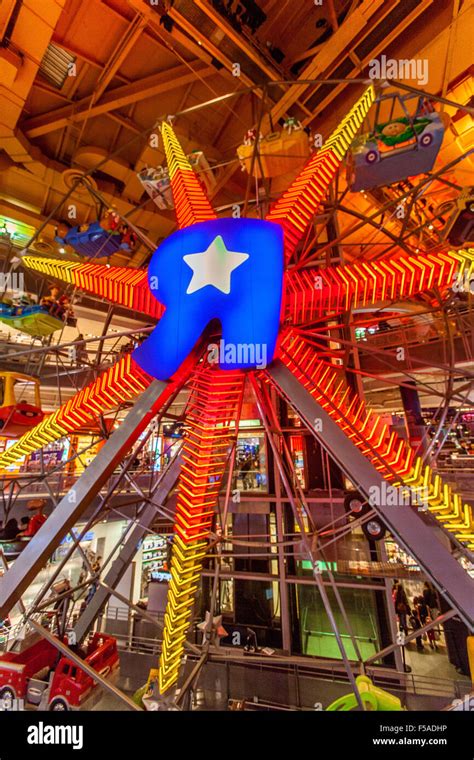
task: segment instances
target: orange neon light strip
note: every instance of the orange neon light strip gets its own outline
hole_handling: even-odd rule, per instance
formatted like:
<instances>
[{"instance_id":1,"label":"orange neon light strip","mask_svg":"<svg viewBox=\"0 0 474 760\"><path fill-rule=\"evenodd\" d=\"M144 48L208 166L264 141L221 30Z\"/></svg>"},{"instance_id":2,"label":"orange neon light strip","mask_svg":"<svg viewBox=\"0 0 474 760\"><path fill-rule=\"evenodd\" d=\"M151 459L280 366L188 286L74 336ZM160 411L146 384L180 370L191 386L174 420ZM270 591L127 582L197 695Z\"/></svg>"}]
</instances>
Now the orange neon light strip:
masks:
<instances>
[{"instance_id":1,"label":"orange neon light strip","mask_svg":"<svg viewBox=\"0 0 474 760\"><path fill-rule=\"evenodd\" d=\"M304 269L287 273L286 321L294 325L310 322L329 314L335 314L357 305L373 305L388 300L395 301L408 298L435 287L442 289L453 286L457 278L468 280L470 274L474 269L474 249L429 254L416 258L403 253L395 259L386 259L375 262L359 262L349 265L320 268Z\"/></svg>"},{"instance_id":2,"label":"orange neon light strip","mask_svg":"<svg viewBox=\"0 0 474 760\"><path fill-rule=\"evenodd\" d=\"M237 371L222 371L207 368L195 374L192 384L186 419L189 426L183 445L183 460L178 487L178 497L171 568L171 579L165 616L163 641L158 678L161 694L170 689L177 681L187 631L207 545L207 540L214 516L214 511L231 446L236 436L236 426L231 427L229 423L237 421L242 400L244 373Z\"/></svg>"},{"instance_id":3,"label":"orange neon light strip","mask_svg":"<svg viewBox=\"0 0 474 760\"><path fill-rule=\"evenodd\" d=\"M84 291L89 292L104 298L113 303L121 305L142 314L156 318L161 317L164 312L164 308L151 293L148 284L148 276L146 270L123 267L108 267L102 264L69 262L28 255L23 257L22 261L27 267L44 274L71 284Z\"/></svg>"},{"instance_id":4,"label":"orange neon light strip","mask_svg":"<svg viewBox=\"0 0 474 760\"><path fill-rule=\"evenodd\" d=\"M216 215L199 180L197 175L191 166L171 126L164 122L161 129L163 138L176 214L179 228L187 227L199 222L215 219Z\"/></svg>"},{"instance_id":5,"label":"orange neon light strip","mask_svg":"<svg viewBox=\"0 0 474 760\"><path fill-rule=\"evenodd\" d=\"M460 499L429 467L423 466L420 458L415 456L409 445L394 433L389 434L388 427L378 415L366 408L361 400L356 412L354 408L358 401L357 396L343 387L340 376L320 360L315 360L313 347L289 329L283 337L280 347L282 361L383 476L397 485L406 485L426 499L427 508L459 541L474 549L474 515L471 507Z\"/></svg>"},{"instance_id":6,"label":"orange neon light strip","mask_svg":"<svg viewBox=\"0 0 474 760\"><path fill-rule=\"evenodd\" d=\"M96 421L101 413L139 395L150 383L152 378L138 366L130 355L126 355L121 360L65 403L55 412L25 434L7 450L0 455L0 469L13 463L23 456L33 452L45 445L68 435L80 428Z\"/></svg>"},{"instance_id":7,"label":"orange neon light strip","mask_svg":"<svg viewBox=\"0 0 474 760\"><path fill-rule=\"evenodd\" d=\"M375 98L375 90L372 83L331 135L320 150L311 156L297 177L270 210L266 220L279 223L283 228L284 232L286 257L289 259L303 236L308 224L324 197L331 181Z\"/></svg>"}]
</instances>

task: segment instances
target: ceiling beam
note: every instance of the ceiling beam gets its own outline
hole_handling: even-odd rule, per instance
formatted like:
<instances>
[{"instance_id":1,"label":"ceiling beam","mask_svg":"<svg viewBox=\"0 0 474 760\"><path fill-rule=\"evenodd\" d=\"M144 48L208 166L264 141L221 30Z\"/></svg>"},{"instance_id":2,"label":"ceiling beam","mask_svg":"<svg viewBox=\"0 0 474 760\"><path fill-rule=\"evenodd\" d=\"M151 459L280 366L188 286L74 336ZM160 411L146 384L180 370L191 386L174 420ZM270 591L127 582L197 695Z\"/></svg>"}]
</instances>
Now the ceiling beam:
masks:
<instances>
[{"instance_id":1,"label":"ceiling beam","mask_svg":"<svg viewBox=\"0 0 474 760\"><path fill-rule=\"evenodd\" d=\"M280 78L280 73L276 67L264 60L260 53L257 52L252 45L248 43L242 34L236 31L228 21L219 13L215 9L207 0L194 0L195 5L199 7L225 34L234 44L238 47L271 79Z\"/></svg>"},{"instance_id":2,"label":"ceiling beam","mask_svg":"<svg viewBox=\"0 0 474 760\"><path fill-rule=\"evenodd\" d=\"M102 71L94 91L94 103L98 101L114 78L118 72L122 64L140 38L147 24L146 20L138 14L128 27L123 38L120 41L106 65Z\"/></svg>"},{"instance_id":3,"label":"ceiling beam","mask_svg":"<svg viewBox=\"0 0 474 760\"><path fill-rule=\"evenodd\" d=\"M320 43L308 49L309 50L304 51L296 56L291 61L292 65L300 61L305 60L314 56L322 49L324 43Z\"/></svg>"},{"instance_id":4,"label":"ceiling beam","mask_svg":"<svg viewBox=\"0 0 474 760\"><path fill-rule=\"evenodd\" d=\"M372 48L370 52L361 60L352 52L348 55L354 64L354 68L347 76L347 78L356 78L361 75L361 71L371 60L381 53L405 31L416 19L420 15L432 4L433 0L423 0L394 28L388 32L382 41ZM318 103L317 107L312 109L312 115L308 118L304 119L303 126L309 126L328 105L347 87L348 83L344 82L340 84L335 85L328 96ZM317 92L318 88L313 91L309 92L305 99L306 101L310 98ZM331 70L327 73L331 74Z\"/></svg>"},{"instance_id":5,"label":"ceiling beam","mask_svg":"<svg viewBox=\"0 0 474 760\"><path fill-rule=\"evenodd\" d=\"M176 42L190 52L197 59L201 60L210 66L213 56L205 50L202 44L198 44L196 34L193 33L189 36L181 31L175 24L170 33L160 24L159 17L153 6L144 4L142 0L128 0L128 4L135 9L147 19L149 28L149 32L145 32L153 41L166 46L168 50L181 60L183 60L181 53L176 48ZM114 12L125 20L127 19L114 8Z\"/></svg>"},{"instance_id":6,"label":"ceiling beam","mask_svg":"<svg viewBox=\"0 0 474 760\"><path fill-rule=\"evenodd\" d=\"M130 119L119 114L114 112L109 112L105 115L109 118L118 124L123 128L127 129L137 134L141 134L145 127L140 127L134 122Z\"/></svg>"},{"instance_id":7,"label":"ceiling beam","mask_svg":"<svg viewBox=\"0 0 474 760\"><path fill-rule=\"evenodd\" d=\"M332 36L329 44L317 48L318 51L313 59L304 70L298 79L305 80L320 77L333 65L339 55L345 52L357 36L363 30L367 35L375 25L368 22L385 4L384 12L388 13L400 0L365 0L337 30ZM298 85L298 80L294 83L271 109L271 119L268 113L263 116L261 124L261 132L266 135L271 129L271 122L276 123L293 106L309 87L315 86L304 83ZM229 180L239 166L231 163L221 174L210 196L215 196ZM377 18L378 23L381 18Z\"/></svg>"},{"instance_id":8,"label":"ceiling beam","mask_svg":"<svg viewBox=\"0 0 474 760\"><path fill-rule=\"evenodd\" d=\"M311 62L304 69L296 82L296 86L292 86L272 108L271 117L267 114L262 120L261 130L264 135L271 131L271 118L275 124L289 110L311 85L305 83L297 84L298 80L305 80L318 78L324 76L325 72L333 65L337 58L349 49L358 35L362 33L368 34L374 25L370 20L382 9L386 14L397 4L399 0L364 0L360 6L351 14L349 19L340 26L334 33L329 42L322 47ZM377 17L377 22L381 20Z\"/></svg>"},{"instance_id":9,"label":"ceiling beam","mask_svg":"<svg viewBox=\"0 0 474 760\"><path fill-rule=\"evenodd\" d=\"M195 0L195 3L216 25L249 59L253 61L270 80L280 79L281 75L279 70L264 59L244 37L236 32L232 26L207 2L200 0ZM206 47L214 57L222 63L227 71L231 73L236 62L230 59L207 37L197 29L179 12L171 8L168 15L190 34L194 34L201 43L201 47ZM254 86L255 82L241 70L239 80L248 86ZM308 116L311 112L301 103L296 103ZM263 86L255 91L259 98L263 98ZM285 90L287 85L282 86Z\"/></svg>"},{"instance_id":10,"label":"ceiling beam","mask_svg":"<svg viewBox=\"0 0 474 760\"><path fill-rule=\"evenodd\" d=\"M132 103L150 98L171 90L175 90L195 80L197 75L201 78L208 77L216 74L215 68L201 63L185 65L181 65L113 89L103 97L101 101L92 106L90 97L83 98L71 105L60 108L46 114L29 119L21 125L23 132L31 139L65 127L69 124L78 122L122 108Z\"/></svg>"},{"instance_id":11,"label":"ceiling beam","mask_svg":"<svg viewBox=\"0 0 474 760\"><path fill-rule=\"evenodd\" d=\"M52 43L66 51L76 58L88 64L92 67L101 70L103 70L105 66L105 62L99 60L92 57L88 54L73 47L66 42L53 36ZM115 76L124 83L129 83L129 79L118 73Z\"/></svg>"}]
</instances>

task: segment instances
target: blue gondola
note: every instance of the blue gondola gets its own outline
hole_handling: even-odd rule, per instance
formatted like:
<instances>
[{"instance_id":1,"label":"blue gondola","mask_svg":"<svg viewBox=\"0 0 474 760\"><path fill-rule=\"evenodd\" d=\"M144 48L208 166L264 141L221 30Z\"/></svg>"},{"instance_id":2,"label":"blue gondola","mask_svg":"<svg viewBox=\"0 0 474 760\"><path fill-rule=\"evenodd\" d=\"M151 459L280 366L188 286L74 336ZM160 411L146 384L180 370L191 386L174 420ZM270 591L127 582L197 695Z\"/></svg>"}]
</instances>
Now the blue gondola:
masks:
<instances>
[{"instance_id":1,"label":"blue gondola","mask_svg":"<svg viewBox=\"0 0 474 760\"><path fill-rule=\"evenodd\" d=\"M77 226L68 230L67 234L62 237L57 235L55 239L59 243L71 246L77 253L83 256L100 258L104 257L108 257L121 251L129 252L133 249L135 242L135 238L134 234L128 231L124 232L117 229L105 229L98 220L88 225L87 229L83 230L81 226Z\"/></svg>"}]
</instances>

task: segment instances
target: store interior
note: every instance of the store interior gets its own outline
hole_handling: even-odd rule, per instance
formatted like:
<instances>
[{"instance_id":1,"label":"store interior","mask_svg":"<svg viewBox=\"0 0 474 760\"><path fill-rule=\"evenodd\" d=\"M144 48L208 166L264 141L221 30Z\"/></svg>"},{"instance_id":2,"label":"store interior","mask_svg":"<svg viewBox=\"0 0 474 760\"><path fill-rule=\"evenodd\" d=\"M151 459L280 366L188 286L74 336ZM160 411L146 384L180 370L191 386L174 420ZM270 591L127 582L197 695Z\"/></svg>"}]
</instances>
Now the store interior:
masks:
<instances>
[{"instance_id":1,"label":"store interior","mask_svg":"<svg viewBox=\"0 0 474 760\"><path fill-rule=\"evenodd\" d=\"M171 0L2 0L0 14L0 702L10 710L172 711L459 710L474 697L474 121L472 58L473 0L330 0L318 2Z\"/></svg>"}]
</instances>

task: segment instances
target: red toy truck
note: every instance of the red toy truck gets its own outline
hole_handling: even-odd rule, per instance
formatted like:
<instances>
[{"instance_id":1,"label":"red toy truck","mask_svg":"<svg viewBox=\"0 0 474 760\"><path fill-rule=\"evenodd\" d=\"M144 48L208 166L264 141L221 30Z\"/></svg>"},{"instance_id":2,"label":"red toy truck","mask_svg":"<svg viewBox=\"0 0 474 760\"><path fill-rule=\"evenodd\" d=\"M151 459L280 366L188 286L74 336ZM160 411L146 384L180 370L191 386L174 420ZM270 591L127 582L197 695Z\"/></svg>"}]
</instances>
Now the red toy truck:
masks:
<instances>
[{"instance_id":1,"label":"red toy truck","mask_svg":"<svg viewBox=\"0 0 474 760\"><path fill-rule=\"evenodd\" d=\"M84 709L86 701L88 710L92 707L94 692L99 696L100 691L96 689L97 683L70 659L60 653L52 644L33 633L23 643L22 650L18 652L10 651L0 656L0 699L4 709L15 709L15 700L27 707L35 707L42 710L62 711ZM84 661L104 677L109 677L117 670L119 662L116 640L112 636L94 632L87 646Z\"/></svg>"}]
</instances>

